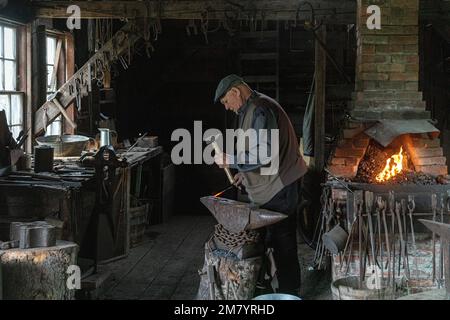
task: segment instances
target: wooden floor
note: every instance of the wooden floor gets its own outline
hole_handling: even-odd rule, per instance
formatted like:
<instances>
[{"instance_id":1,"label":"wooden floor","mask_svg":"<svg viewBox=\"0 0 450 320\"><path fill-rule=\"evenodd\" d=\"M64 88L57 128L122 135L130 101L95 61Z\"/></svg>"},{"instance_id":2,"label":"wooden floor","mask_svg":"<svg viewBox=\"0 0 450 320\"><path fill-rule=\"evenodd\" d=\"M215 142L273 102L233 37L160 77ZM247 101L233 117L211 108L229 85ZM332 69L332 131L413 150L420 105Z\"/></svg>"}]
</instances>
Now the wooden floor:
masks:
<instances>
[{"instance_id":1,"label":"wooden floor","mask_svg":"<svg viewBox=\"0 0 450 320\"><path fill-rule=\"evenodd\" d=\"M203 248L205 243L213 231L213 227L216 223L212 216L177 216L170 219L168 223L151 226L149 232L149 237L146 242L132 249L127 258L111 263L106 266L113 274L112 281L109 281L102 299L131 299L136 300L140 299L161 300L190 300L195 298L199 283L198 269L201 269L204 258Z\"/></svg>"},{"instance_id":2,"label":"wooden floor","mask_svg":"<svg viewBox=\"0 0 450 320\"><path fill-rule=\"evenodd\" d=\"M151 226L146 241L140 245L130 250L130 254L127 258L110 263L101 267L112 272L112 276L103 286L102 294L96 296L100 299L169 300L190 300L195 299L197 292L200 278L197 271L202 268L204 259L204 244L212 234L214 225L218 222L211 216L174 216L167 223ZM311 268L314 254L314 250L299 241L298 250L299 259L302 272L302 284L300 295L303 299L314 300L326 300L331 299L330 284L330 273L326 271L316 271Z\"/></svg>"}]
</instances>

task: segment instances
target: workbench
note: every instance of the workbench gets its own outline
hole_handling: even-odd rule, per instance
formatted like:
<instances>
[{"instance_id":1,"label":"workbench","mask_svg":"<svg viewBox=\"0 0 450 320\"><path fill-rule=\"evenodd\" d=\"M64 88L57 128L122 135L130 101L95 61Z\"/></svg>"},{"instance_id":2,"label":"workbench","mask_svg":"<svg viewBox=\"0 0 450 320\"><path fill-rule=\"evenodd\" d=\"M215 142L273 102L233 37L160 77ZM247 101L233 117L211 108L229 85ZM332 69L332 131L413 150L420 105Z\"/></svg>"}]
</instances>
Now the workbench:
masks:
<instances>
[{"instance_id":1,"label":"workbench","mask_svg":"<svg viewBox=\"0 0 450 320\"><path fill-rule=\"evenodd\" d=\"M32 171L11 172L7 177L0 177L0 240L6 241L9 236L9 224L14 221L23 221L46 220L58 228L58 239L72 241L80 245L80 257L92 257L93 240L98 242L97 260L104 263L127 256L130 248L130 212L137 206L141 206L154 190L150 186L152 177L156 177L156 173L159 169L160 156L163 152L162 147L150 148L136 148L132 151L116 150L116 154L119 159L126 159L126 165L116 169L114 185L114 195L111 205L114 224L113 233L109 229L108 225L101 216L96 231L90 222L96 202L96 188L95 169L83 167L77 157L55 158L54 163L54 172L36 174Z\"/></svg>"}]
</instances>

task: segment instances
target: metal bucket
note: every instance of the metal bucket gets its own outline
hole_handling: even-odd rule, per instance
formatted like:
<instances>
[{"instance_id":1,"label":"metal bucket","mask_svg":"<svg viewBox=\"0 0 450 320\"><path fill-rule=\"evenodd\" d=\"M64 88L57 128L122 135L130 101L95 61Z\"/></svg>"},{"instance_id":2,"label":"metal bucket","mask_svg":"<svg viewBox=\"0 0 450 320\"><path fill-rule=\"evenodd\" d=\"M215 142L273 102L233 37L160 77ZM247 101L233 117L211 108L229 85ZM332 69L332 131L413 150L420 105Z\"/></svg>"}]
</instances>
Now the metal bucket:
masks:
<instances>
[{"instance_id":1,"label":"metal bucket","mask_svg":"<svg viewBox=\"0 0 450 320\"><path fill-rule=\"evenodd\" d=\"M44 136L36 138L36 142L40 145L50 146L54 148L54 156L60 157L73 156L80 156L82 151L85 150L87 144L90 139L89 137L78 135L61 135L63 136L55 135L49 136Z\"/></svg>"},{"instance_id":2,"label":"metal bucket","mask_svg":"<svg viewBox=\"0 0 450 320\"><path fill-rule=\"evenodd\" d=\"M359 286L359 277L355 276L350 276L343 278L339 279L332 282L331 287L332 295L334 300L392 300L394 296L393 296L392 292L392 287L383 286L382 288L378 289L368 289L364 281L362 289Z\"/></svg>"},{"instance_id":3,"label":"metal bucket","mask_svg":"<svg viewBox=\"0 0 450 320\"><path fill-rule=\"evenodd\" d=\"M260 295L256 297L255 297L251 300L302 300L302 299L296 296L288 294L276 293L271 293L273 294L268 294Z\"/></svg>"},{"instance_id":4,"label":"metal bucket","mask_svg":"<svg viewBox=\"0 0 450 320\"><path fill-rule=\"evenodd\" d=\"M343 250L344 250L347 240L348 236L347 232L338 224L338 225L334 226L331 230L323 234L322 239L325 246L332 254L336 255Z\"/></svg>"}]
</instances>

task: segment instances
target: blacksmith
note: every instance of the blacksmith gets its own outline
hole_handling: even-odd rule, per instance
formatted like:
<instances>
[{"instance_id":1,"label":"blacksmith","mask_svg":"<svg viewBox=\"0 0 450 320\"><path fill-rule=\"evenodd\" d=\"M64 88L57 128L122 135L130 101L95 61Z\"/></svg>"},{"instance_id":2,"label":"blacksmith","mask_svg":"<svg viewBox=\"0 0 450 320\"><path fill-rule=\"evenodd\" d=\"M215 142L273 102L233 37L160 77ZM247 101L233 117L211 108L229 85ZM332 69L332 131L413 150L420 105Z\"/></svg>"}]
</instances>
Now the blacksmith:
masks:
<instances>
[{"instance_id":1,"label":"blacksmith","mask_svg":"<svg viewBox=\"0 0 450 320\"><path fill-rule=\"evenodd\" d=\"M262 208L288 214L288 218L276 224L267 227L265 240L267 248L272 248L277 270L277 276L279 287L278 292L299 295L300 281L300 270L297 253L296 228L296 212L299 192L298 187L298 180L307 172L307 167L300 153L297 138L293 127L287 115L281 106L273 99L250 88L239 76L231 74L221 80L216 90L215 97L215 104L219 101L223 104L226 110L231 110L239 115L239 128L243 130L254 129L257 133L262 129L267 129L268 136L266 140L259 137L256 144L246 144L244 154L216 154L215 161L221 167L228 167L239 171L235 176L236 184L244 185L251 201ZM271 152L273 144L271 137L271 129L278 130L278 138L275 142L277 148L275 153ZM277 155L277 168L269 174L265 171L275 159ZM258 152L260 148L270 151L261 153L267 155L267 160ZM249 161L251 156L257 161ZM241 162L243 158L248 161Z\"/></svg>"}]
</instances>

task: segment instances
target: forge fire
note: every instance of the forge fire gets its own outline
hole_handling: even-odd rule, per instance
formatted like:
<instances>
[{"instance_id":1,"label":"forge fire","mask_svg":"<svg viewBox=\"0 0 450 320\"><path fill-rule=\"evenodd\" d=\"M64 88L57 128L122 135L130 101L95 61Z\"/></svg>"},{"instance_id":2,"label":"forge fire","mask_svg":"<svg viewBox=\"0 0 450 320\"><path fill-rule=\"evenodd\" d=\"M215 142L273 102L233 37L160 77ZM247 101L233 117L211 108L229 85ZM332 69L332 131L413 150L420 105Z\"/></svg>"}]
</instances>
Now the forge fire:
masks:
<instances>
[{"instance_id":1,"label":"forge fire","mask_svg":"<svg viewBox=\"0 0 450 320\"><path fill-rule=\"evenodd\" d=\"M400 149L399 153L397 154L392 155L388 160L387 158L386 164L384 168L376 177L376 181L379 182L384 182L389 180L402 172L403 168L403 160L406 159L403 155L403 145Z\"/></svg>"},{"instance_id":2,"label":"forge fire","mask_svg":"<svg viewBox=\"0 0 450 320\"><path fill-rule=\"evenodd\" d=\"M402 145L398 146L385 148L374 141L371 141L364 156L359 165L357 174L353 181L363 183L386 184L386 183L395 184L405 184L412 183L427 185L440 184L447 183L440 177L434 177L417 171L412 162L410 155Z\"/></svg>"}]
</instances>

